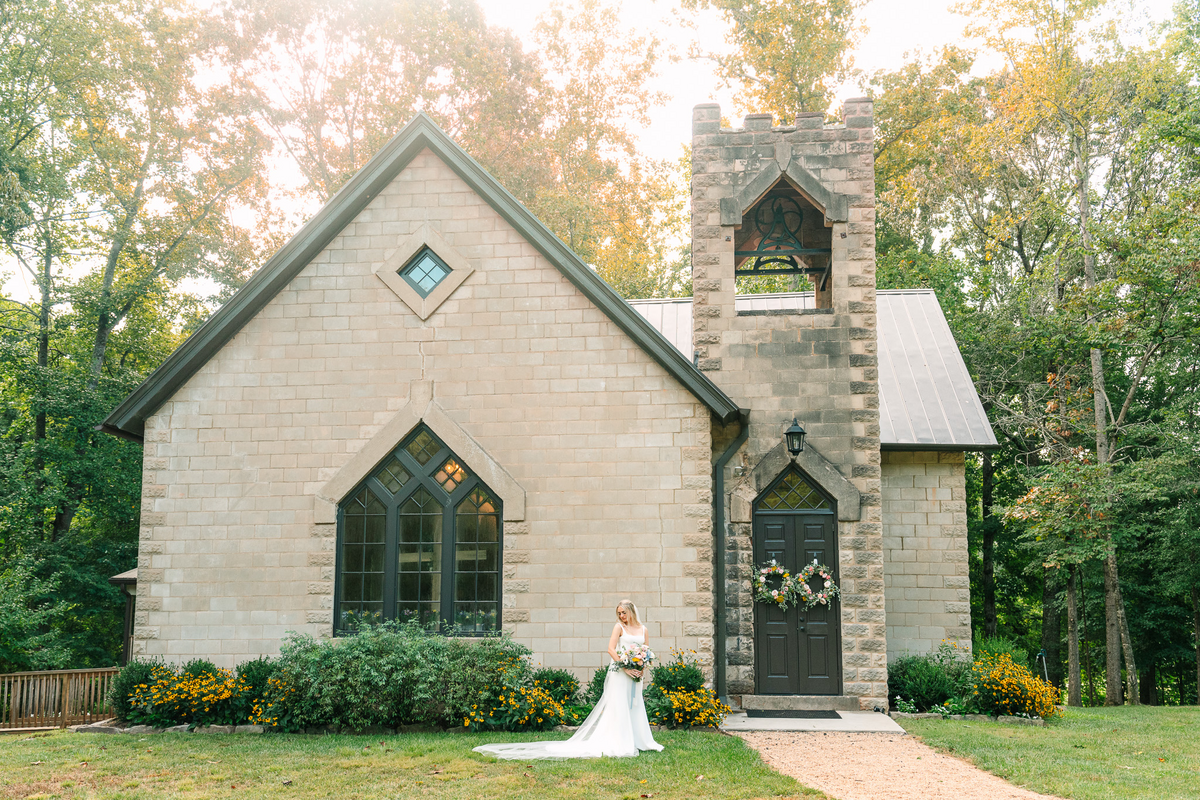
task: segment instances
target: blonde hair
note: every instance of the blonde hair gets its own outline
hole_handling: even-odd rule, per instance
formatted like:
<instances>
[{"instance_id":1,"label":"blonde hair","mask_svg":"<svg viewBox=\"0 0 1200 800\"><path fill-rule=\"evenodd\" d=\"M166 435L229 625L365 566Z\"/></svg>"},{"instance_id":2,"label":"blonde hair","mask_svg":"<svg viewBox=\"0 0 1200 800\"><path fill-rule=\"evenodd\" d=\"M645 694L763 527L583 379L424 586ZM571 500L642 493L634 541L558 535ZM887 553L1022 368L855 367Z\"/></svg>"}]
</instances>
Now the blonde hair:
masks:
<instances>
[{"instance_id":1,"label":"blonde hair","mask_svg":"<svg viewBox=\"0 0 1200 800\"><path fill-rule=\"evenodd\" d=\"M628 599L624 599L619 602L616 607L617 611L623 609L629 614L633 624L628 627L643 627L639 619L636 607L632 601Z\"/></svg>"}]
</instances>

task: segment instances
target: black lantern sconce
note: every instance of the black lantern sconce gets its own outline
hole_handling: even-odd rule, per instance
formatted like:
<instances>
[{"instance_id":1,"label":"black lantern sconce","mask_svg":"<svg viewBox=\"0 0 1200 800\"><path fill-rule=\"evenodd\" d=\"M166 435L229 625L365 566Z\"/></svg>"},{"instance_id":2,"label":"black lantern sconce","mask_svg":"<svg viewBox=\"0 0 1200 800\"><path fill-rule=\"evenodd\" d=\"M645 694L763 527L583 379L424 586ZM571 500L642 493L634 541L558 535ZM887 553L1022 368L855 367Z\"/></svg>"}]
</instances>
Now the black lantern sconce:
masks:
<instances>
[{"instance_id":1,"label":"black lantern sconce","mask_svg":"<svg viewBox=\"0 0 1200 800\"><path fill-rule=\"evenodd\" d=\"M794 417L791 426L784 431L784 436L787 448L792 457L799 455L804 450L804 441L806 434L805 430Z\"/></svg>"}]
</instances>

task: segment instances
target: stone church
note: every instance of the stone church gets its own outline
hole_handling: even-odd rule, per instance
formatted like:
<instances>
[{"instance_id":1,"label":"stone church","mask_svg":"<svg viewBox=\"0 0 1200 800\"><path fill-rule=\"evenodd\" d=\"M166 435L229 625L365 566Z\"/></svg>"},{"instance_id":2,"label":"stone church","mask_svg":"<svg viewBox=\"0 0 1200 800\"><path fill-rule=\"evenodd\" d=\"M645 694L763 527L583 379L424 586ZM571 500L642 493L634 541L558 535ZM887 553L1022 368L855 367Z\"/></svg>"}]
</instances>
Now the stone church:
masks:
<instances>
[{"instance_id":1,"label":"stone church","mask_svg":"<svg viewBox=\"0 0 1200 800\"><path fill-rule=\"evenodd\" d=\"M748 115L740 129L722 129L717 105L696 106L693 117L692 298L626 302L426 116L416 117L104 422L105 431L144 442L143 496L131 652L179 661L203 655L224 666L276 651L289 631L334 638L378 619L413 620L474 636L503 631L533 649L537 661L588 676L603 663L615 602L628 596L642 609L656 651L697 650L720 694L745 707L868 708L886 703L887 656L970 639L964 452L995 447L994 436L935 296L926 291L875 291L873 129L870 100L854 99L837 125L811 113L775 128L769 115ZM815 560L830 565L842 595L829 606L783 611L752 601L750 571L774 557L792 569ZM736 276L785 275L809 291L738 296Z\"/></svg>"}]
</instances>

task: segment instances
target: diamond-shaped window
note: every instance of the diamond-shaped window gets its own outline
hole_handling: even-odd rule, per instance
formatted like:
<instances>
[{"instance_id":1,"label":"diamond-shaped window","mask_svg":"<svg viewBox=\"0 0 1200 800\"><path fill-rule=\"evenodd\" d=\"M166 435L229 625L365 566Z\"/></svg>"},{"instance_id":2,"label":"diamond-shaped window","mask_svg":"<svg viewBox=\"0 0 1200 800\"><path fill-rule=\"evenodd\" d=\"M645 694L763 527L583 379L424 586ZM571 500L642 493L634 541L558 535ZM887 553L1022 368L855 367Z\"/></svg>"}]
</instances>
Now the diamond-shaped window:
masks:
<instances>
[{"instance_id":1,"label":"diamond-shaped window","mask_svg":"<svg viewBox=\"0 0 1200 800\"><path fill-rule=\"evenodd\" d=\"M440 444L425 430L421 430L405 447L406 451L424 467L441 448Z\"/></svg>"},{"instance_id":2,"label":"diamond-shaped window","mask_svg":"<svg viewBox=\"0 0 1200 800\"><path fill-rule=\"evenodd\" d=\"M467 473L462 467L454 458L449 458L435 474L434 479L449 493L453 492L455 488L467 479Z\"/></svg>"},{"instance_id":3,"label":"diamond-shaped window","mask_svg":"<svg viewBox=\"0 0 1200 800\"><path fill-rule=\"evenodd\" d=\"M400 461L393 456L389 463L378 473L377 477L380 481L388 490L394 494L398 492L411 477Z\"/></svg>"},{"instance_id":4,"label":"diamond-shaped window","mask_svg":"<svg viewBox=\"0 0 1200 800\"><path fill-rule=\"evenodd\" d=\"M400 276L424 299L452 272L450 267L428 248L424 248L399 271Z\"/></svg>"}]
</instances>

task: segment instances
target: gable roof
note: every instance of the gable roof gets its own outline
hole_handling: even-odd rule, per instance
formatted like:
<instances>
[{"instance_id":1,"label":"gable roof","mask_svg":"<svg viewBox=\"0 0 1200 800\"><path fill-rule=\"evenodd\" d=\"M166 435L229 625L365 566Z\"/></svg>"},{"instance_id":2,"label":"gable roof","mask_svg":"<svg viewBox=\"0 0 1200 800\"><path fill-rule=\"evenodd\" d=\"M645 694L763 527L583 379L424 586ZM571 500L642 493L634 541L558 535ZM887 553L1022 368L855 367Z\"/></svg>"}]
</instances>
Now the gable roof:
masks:
<instances>
[{"instance_id":1,"label":"gable roof","mask_svg":"<svg viewBox=\"0 0 1200 800\"><path fill-rule=\"evenodd\" d=\"M877 292L877 320L881 447L890 450L986 450L998 447L997 441L933 290L883 290ZM682 351L692 348L692 300L686 299L634 300L629 303ZM812 292L736 296L734 308L738 311L793 311L815 308Z\"/></svg>"},{"instance_id":2,"label":"gable roof","mask_svg":"<svg viewBox=\"0 0 1200 800\"><path fill-rule=\"evenodd\" d=\"M100 430L141 441L146 420L274 297L426 147L449 167L649 355L725 423L737 417L737 405L624 300L425 114L420 112L327 203L221 307L103 420Z\"/></svg>"}]
</instances>

